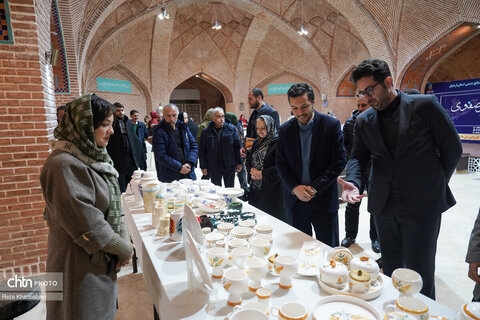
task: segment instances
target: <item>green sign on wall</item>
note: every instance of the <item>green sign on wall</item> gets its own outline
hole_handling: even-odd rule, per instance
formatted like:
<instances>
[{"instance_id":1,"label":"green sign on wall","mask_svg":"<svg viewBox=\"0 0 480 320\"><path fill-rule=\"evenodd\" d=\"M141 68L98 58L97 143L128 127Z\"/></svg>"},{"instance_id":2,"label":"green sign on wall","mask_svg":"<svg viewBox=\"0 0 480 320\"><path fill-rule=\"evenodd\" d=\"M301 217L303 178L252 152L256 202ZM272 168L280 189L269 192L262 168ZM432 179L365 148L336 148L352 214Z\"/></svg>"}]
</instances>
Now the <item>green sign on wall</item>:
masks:
<instances>
[{"instance_id":1,"label":"green sign on wall","mask_svg":"<svg viewBox=\"0 0 480 320\"><path fill-rule=\"evenodd\" d=\"M268 85L268 94L271 95L285 94L289 91L287 90L295 83L287 83L285 84L272 84Z\"/></svg>"},{"instance_id":2,"label":"green sign on wall","mask_svg":"<svg viewBox=\"0 0 480 320\"><path fill-rule=\"evenodd\" d=\"M97 90L100 91L118 92L123 93L131 93L132 91L132 86L130 81L121 80L105 78L98 77L96 78L97 82Z\"/></svg>"}]
</instances>

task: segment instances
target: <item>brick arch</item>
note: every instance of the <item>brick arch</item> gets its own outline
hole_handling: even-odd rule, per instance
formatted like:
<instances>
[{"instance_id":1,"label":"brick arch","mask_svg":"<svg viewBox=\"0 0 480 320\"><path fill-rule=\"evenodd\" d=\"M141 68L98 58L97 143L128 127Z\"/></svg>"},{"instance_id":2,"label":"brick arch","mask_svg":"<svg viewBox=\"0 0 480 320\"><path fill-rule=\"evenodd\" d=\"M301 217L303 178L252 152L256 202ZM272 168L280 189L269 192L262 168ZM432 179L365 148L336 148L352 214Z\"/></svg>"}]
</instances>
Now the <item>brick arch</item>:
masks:
<instances>
[{"instance_id":1,"label":"brick arch","mask_svg":"<svg viewBox=\"0 0 480 320\"><path fill-rule=\"evenodd\" d=\"M335 89L336 87L336 97L355 97L356 85L350 81L350 78L351 74L355 67L355 65L351 65L351 66L347 68L345 72L341 75L337 81L334 86Z\"/></svg>"},{"instance_id":2,"label":"brick arch","mask_svg":"<svg viewBox=\"0 0 480 320\"><path fill-rule=\"evenodd\" d=\"M317 91L317 92L321 92L322 88L317 86L315 81L313 79L309 79L308 77L297 72L292 70L287 70L283 69L285 70L279 70L269 75L257 84L251 87L258 88L263 87L274 81L280 77L288 75L300 78L303 81L311 85L313 89Z\"/></svg>"},{"instance_id":3,"label":"brick arch","mask_svg":"<svg viewBox=\"0 0 480 320\"><path fill-rule=\"evenodd\" d=\"M201 79L210 84L216 88L221 92L224 97L226 103L231 103L233 100L233 95L231 90L225 85L220 81L214 77L200 70L197 72L195 72L186 77L185 77L181 80L179 80L176 82L168 96L171 96L172 91L176 88L182 83L194 76L199 76Z\"/></svg>"},{"instance_id":4,"label":"brick arch","mask_svg":"<svg viewBox=\"0 0 480 320\"><path fill-rule=\"evenodd\" d=\"M152 109L152 97L150 92L147 87L141 79L132 71L126 66L120 63L115 63L103 69L98 72L93 76L88 75L88 79L85 80L86 85L88 84L91 78L95 78L103 73L113 69L121 73L128 79L135 84L136 87L140 89L143 94L145 98L147 108Z\"/></svg>"},{"instance_id":5,"label":"brick arch","mask_svg":"<svg viewBox=\"0 0 480 320\"><path fill-rule=\"evenodd\" d=\"M439 62L451 55L458 48L473 37L477 35L480 31L479 29L475 28L476 24L471 22L460 22L450 27L441 35L423 48L404 68L399 74L398 79L400 83L398 87L402 90L409 88L415 88L421 91L425 86L428 80L429 75L434 71Z\"/></svg>"}]
</instances>

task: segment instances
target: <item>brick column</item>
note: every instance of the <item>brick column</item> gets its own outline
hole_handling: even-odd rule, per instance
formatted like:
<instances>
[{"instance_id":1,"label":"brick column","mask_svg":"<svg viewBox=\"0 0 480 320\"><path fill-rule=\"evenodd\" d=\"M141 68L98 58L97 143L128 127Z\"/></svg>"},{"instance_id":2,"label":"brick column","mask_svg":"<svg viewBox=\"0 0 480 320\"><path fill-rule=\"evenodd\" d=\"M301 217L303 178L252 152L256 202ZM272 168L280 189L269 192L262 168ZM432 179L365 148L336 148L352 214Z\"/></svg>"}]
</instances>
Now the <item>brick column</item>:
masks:
<instances>
[{"instance_id":1,"label":"brick column","mask_svg":"<svg viewBox=\"0 0 480 320\"><path fill-rule=\"evenodd\" d=\"M15 0L9 1L11 23L15 44L0 44L0 199L0 278L5 277L14 272L34 273L45 270L47 239L48 230L42 216L44 204L39 181L39 177L43 163L48 155L48 140L52 138L53 128L56 124L55 105L51 66L45 63L44 52L50 50L50 12L51 0Z\"/></svg>"}]
</instances>

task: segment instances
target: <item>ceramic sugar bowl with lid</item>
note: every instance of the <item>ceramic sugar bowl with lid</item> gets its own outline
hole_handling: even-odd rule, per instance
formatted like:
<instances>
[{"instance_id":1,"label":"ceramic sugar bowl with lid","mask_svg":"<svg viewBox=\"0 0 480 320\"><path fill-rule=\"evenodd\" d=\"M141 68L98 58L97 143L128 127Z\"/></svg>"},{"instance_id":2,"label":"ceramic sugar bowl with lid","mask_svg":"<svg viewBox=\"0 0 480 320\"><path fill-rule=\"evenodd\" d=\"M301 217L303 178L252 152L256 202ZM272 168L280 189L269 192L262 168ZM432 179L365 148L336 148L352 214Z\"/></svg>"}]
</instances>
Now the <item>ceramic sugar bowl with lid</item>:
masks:
<instances>
[{"instance_id":1,"label":"ceramic sugar bowl with lid","mask_svg":"<svg viewBox=\"0 0 480 320\"><path fill-rule=\"evenodd\" d=\"M366 256L360 256L362 257L357 257L353 258L350 262L350 268L354 270L363 270L370 274L372 284L375 284L379 275L379 267L376 261Z\"/></svg>"},{"instance_id":2,"label":"ceramic sugar bowl with lid","mask_svg":"<svg viewBox=\"0 0 480 320\"><path fill-rule=\"evenodd\" d=\"M340 290L344 288L347 282L348 276L348 269L345 265L334 260L330 260L326 263L322 264L320 268L321 281L335 288Z\"/></svg>"}]
</instances>

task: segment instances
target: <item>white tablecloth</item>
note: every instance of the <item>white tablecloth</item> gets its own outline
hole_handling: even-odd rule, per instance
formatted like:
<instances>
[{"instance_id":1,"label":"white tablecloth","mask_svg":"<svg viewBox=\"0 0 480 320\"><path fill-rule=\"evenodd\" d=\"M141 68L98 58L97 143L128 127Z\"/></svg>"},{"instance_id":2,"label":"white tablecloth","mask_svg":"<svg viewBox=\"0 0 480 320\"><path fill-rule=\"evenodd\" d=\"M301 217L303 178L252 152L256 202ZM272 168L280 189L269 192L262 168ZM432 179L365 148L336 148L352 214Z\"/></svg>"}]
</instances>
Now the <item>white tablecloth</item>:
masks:
<instances>
[{"instance_id":1,"label":"white tablecloth","mask_svg":"<svg viewBox=\"0 0 480 320\"><path fill-rule=\"evenodd\" d=\"M156 230L151 225L151 214L144 213L143 206L133 206L133 196L123 196L126 224L136 248L137 255L144 274L146 285L155 306L162 320L185 319L222 319L234 309L227 305L227 293L218 281L214 281L214 285L217 290L211 297L201 291L195 292L189 292L187 285L187 266L182 242L174 242L168 239L156 236ZM293 282L293 288L289 290L283 290L278 287L278 277L268 275L266 280L263 280L263 287L269 288L272 292L270 306L279 305L283 303L296 301L305 305L311 315L313 307L322 297L329 295L321 289L314 277L295 276ZM311 237L283 222L270 216L248 204L244 203L243 211L255 211L258 224L269 224L273 226L273 244L272 253L276 253L298 257L300 250L304 241L313 241ZM398 294L388 277L383 276L384 288L382 294L376 299L369 301L383 315L382 305L385 301L397 298ZM454 319L455 312L433 300L419 294L416 296L426 302L432 315L442 316L450 320ZM253 292L243 294L244 303L258 300Z\"/></svg>"}]
</instances>

